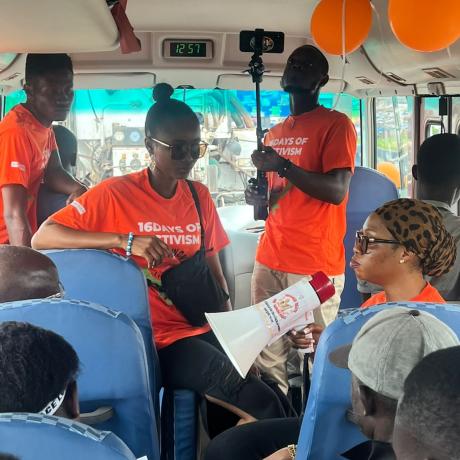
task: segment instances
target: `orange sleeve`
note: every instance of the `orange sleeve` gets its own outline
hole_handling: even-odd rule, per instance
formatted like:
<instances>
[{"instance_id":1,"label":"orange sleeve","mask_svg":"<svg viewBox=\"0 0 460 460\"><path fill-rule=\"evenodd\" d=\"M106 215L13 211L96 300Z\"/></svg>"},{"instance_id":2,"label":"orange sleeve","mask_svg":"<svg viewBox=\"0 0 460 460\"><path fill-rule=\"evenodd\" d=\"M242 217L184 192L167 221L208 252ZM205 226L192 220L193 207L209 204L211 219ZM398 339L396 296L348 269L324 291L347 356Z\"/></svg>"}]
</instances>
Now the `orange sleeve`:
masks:
<instances>
[{"instance_id":1,"label":"orange sleeve","mask_svg":"<svg viewBox=\"0 0 460 460\"><path fill-rule=\"evenodd\" d=\"M347 116L343 115L337 118L337 119L328 132L325 141L325 145L322 157L322 162L323 174L335 169L340 169L349 168L354 171L357 142L357 136L355 128L351 120Z\"/></svg>"},{"instance_id":2,"label":"orange sleeve","mask_svg":"<svg viewBox=\"0 0 460 460\"><path fill-rule=\"evenodd\" d=\"M101 183L91 189L75 200L69 205L58 211L50 217L52 221L70 228L77 230L93 232L98 232L111 231L105 227L105 222L113 222L114 215L111 196L109 191L105 184Z\"/></svg>"},{"instance_id":3,"label":"orange sleeve","mask_svg":"<svg viewBox=\"0 0 460 460\"><path fill-rule=\"evenodd\" d=\"M0 135L0 187L16 184L21 185L28 189L31 173L31 157L32 147L29 140L25 134L21 129L11 129Z\"/></svg>"},{"instance_id":4,"label":"orange sleeve","mask_svg":"<svg viewBox=\"0 0 460 460\"><path fill-rule=\"evenodd\" d=\"M229 239L223 227L215 206L208 189L204 186L199 186L199 195L205 234L205 247L207 252L207 256L213 255L219 252L224 247L229 244Z\"/></svg>"}]
</instances>

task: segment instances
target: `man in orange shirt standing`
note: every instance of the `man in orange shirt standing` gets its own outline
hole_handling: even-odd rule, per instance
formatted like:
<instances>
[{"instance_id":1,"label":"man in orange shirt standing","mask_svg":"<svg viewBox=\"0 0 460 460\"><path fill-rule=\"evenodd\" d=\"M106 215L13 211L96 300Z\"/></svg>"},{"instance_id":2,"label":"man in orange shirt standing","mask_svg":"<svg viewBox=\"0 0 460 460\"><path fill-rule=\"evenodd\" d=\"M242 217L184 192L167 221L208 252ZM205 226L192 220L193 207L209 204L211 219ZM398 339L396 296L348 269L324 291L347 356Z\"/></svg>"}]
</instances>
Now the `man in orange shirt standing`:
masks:
<instances>
[{"instance_id":1,"label":"man in orange shirt standing","mask_svg":"<svg viewBox=\"0 0 460 460\"><path fill-rule=\"evenodd\" d=\"M30 246L31 238L37 227L36 202L39 186L43 182L53 191L69 195L69 202L86 191L86 187L76 180L62 168L53 131L51 127L53 121L62 121L66 119L73 100L73 68L71 58L65 54L28 54L26 64L24 89L28 98L25 103L15 106L0 124L0 187L1 191L0 210L0 244L5 244Z\"/></svg>"},{"instance_id":2,"label":"man in orange shirt standing","mask_svg":"<svg viewBox=\"0 0 460 460\"><path fill-rule=\"evenodd\" d=\"M257 169L267 172L270 194L269 202L270 211L257 252L252 281L252 304L258 303L281 291L305 276L322 270L334 281L336 295L315 312L315 323L325 326L334 320L338 310L344 282L345 254L343 243L346 227L345 217L348 188L354 168L356 149L356 133L353 123L346 115L320 106L318 102L320 89L328 82L328 63L324 55L315 47L306 45L295 50L288 59L280 85L290 96L291 114L286 120L272 128L266 136L264 152L254 152L252 159ZM287 337L283 337L262 352L257 362L262 373L275 380L283 391L288 392L287 361L291 346ZM250 186L245 193L248 204L266 204L263 199Z\"/></svg>"}]
</instances>

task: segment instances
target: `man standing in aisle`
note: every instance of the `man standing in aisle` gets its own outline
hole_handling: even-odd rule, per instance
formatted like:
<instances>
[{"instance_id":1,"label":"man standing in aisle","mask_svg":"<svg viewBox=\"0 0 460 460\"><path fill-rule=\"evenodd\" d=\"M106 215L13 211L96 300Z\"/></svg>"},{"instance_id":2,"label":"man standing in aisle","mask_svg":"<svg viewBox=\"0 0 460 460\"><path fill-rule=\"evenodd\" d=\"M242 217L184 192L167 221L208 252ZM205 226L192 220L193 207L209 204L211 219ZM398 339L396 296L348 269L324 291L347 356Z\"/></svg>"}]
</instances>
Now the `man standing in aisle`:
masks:
<instances>
[{"instance_id":1,"label":"man standing in aisle","mask_svg":"<svg viewBox=\"0 0 460 460\"><path fill-rule=\"evenodd\" d=\"M305 45L295 50L288 59L281 82L282 89L289 93L291 114L286 120L269 130L264 142L264 152L255 151L251 157L257 169L267 172L270 195L269 201L270 211L257 252L252 281L252 304L260 302L281 291L305 276L321 270L331 278L335 286L336 295L315 312L315 322L324 327L334 320L338 310L344 283L345 255L343 240L346 229L346 207L349 184L354 168L356 149L356 131L350 119L342 113L322 107L318 102L320 90L328 81L329 66L325 57L316 47ZM287 337L283 337L262 352L257 362L261 372L276 382L284 392L288 391L287 368L286 364L291 346ZM251 186L245 191L248 204L266 204Z\"/></svg>"},{"instance_id":2,"label":"man standing in aisle","mask_svg":"<svg viewBox=\"0 0 460 460\"><path fill-rule=\"evenodd\" d=\"M71 58L65 54L28 54L26 62L24 90L27 96L26 103L15 106L0 123L0 244L5 244L30 246L31 237L37 229L36 202L39 186L43 182L53 191L69 195L69 202L86 191L86 187L76 180L62 168L53 131L51 127L53 121L64 121L68 115L73 99L73 68Z\"/></svg>"}]
</instances>

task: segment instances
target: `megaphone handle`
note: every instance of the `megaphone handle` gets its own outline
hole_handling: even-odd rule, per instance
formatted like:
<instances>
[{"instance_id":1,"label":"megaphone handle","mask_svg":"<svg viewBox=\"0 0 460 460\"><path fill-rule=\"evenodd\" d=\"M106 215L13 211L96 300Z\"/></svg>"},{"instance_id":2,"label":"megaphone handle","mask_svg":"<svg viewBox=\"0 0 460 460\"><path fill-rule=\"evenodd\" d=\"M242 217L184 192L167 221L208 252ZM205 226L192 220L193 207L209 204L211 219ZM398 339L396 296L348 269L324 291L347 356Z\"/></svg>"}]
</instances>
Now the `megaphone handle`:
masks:
<instances>
[{"instance_id":1,"label":"megaphone handle","mask_svg":"<svg viewBox=\"0 0 460 460\"><path fill-rule=\"evenodd\" d=\"M305 328L310 324L314 322L314 319L313 314L311 311L306 313L305 317L300 318L299 322L293 327L294 330L299 333L299 332L303 333L306 339L313 339L313 337L312 333L304 334L304 332ZM314 352L314 348L315 347L311 346L310 347L302 349L298 349L297 351L301 354L309 354Z\"/></svg>"},{"instance_id":2,"label":"megaphone handle","mask_svg":"<svg viewBox=\"0 0 460 460\"><path fill-rule=\"evenodd\" d=\"M303 390L302 413L306 412L305 411L311 384L309 368L309 356L305 354L304 356L303 363L303 383L304 387Z\"/></svg>"},{"instance_id":3,"label":"megaphone handle","mask_svg":"<svg viewBox=\"0 0 460 460\"><path fill-rule=\"evenodd\" d=\"M305 354L303 355L309 354L314 352L314 348L313 346L309 346L311 347L300 349L300 348L296 350L301 354ZM308 339L313 339L313 337L312 333L307 333L309 334L305 334L305 338ZM295 330L298 332L300 332L304 330L305 328L306 327L302 327Z\"/></svg>"}]
</instances>

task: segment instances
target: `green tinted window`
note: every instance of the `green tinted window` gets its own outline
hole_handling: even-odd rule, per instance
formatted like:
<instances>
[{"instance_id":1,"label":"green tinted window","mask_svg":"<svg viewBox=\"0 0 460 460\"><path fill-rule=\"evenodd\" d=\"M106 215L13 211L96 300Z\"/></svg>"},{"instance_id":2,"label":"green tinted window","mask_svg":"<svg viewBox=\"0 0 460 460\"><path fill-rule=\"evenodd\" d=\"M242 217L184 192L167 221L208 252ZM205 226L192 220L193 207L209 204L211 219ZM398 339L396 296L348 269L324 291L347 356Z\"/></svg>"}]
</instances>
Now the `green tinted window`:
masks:
<instances>
[{"instance_id":1,"label":"green tinted window","mask_svg":"<svg viewBox=\"0 0 460 460\"><path fill-rule=\"evenodd\" d=\"M413 99L408 97L395 97L380 97L376 99L376 169L391 179L395 184L401 197L406 197L410 194L412 177L411 170L413 162L412 154L413 152Z\"/></svg>"},{"instance_id":2,"label":"green tinted window","mask_svg":"<svg viewBox=\"0 0 460 460\"><path fill-rule=\"evenodd\" d=\"M116 90L96 89L92 90L76 90L74 103L67 123L78 139L77 177L89 184L94 184L110 176L125 174L147 166L151 162L144 145L144 124L146 113L153 102L151 89L130 89ZM177 89L172 96L187 103L195 112L200 120L202 137L210 146L204 158L198 160L192 173L192 178L206 183L219 205L243 202L243 193L248 181L256 173L249 156L256 147L255 123L256 115L255 91L207 89ZM289 96L282 91L262 91L262 113L263 127L267 129L280 122L289 115ZM336 108L345 113L352 119L359 133L359 100L347 95L341 95ZM24 100L24 92L18 92L7 96L7 109ZM329 108L335 106L337 94L321 94L320 103ZM358 155L357 164L361 162Z\"/></svg>"}]
</instances>

